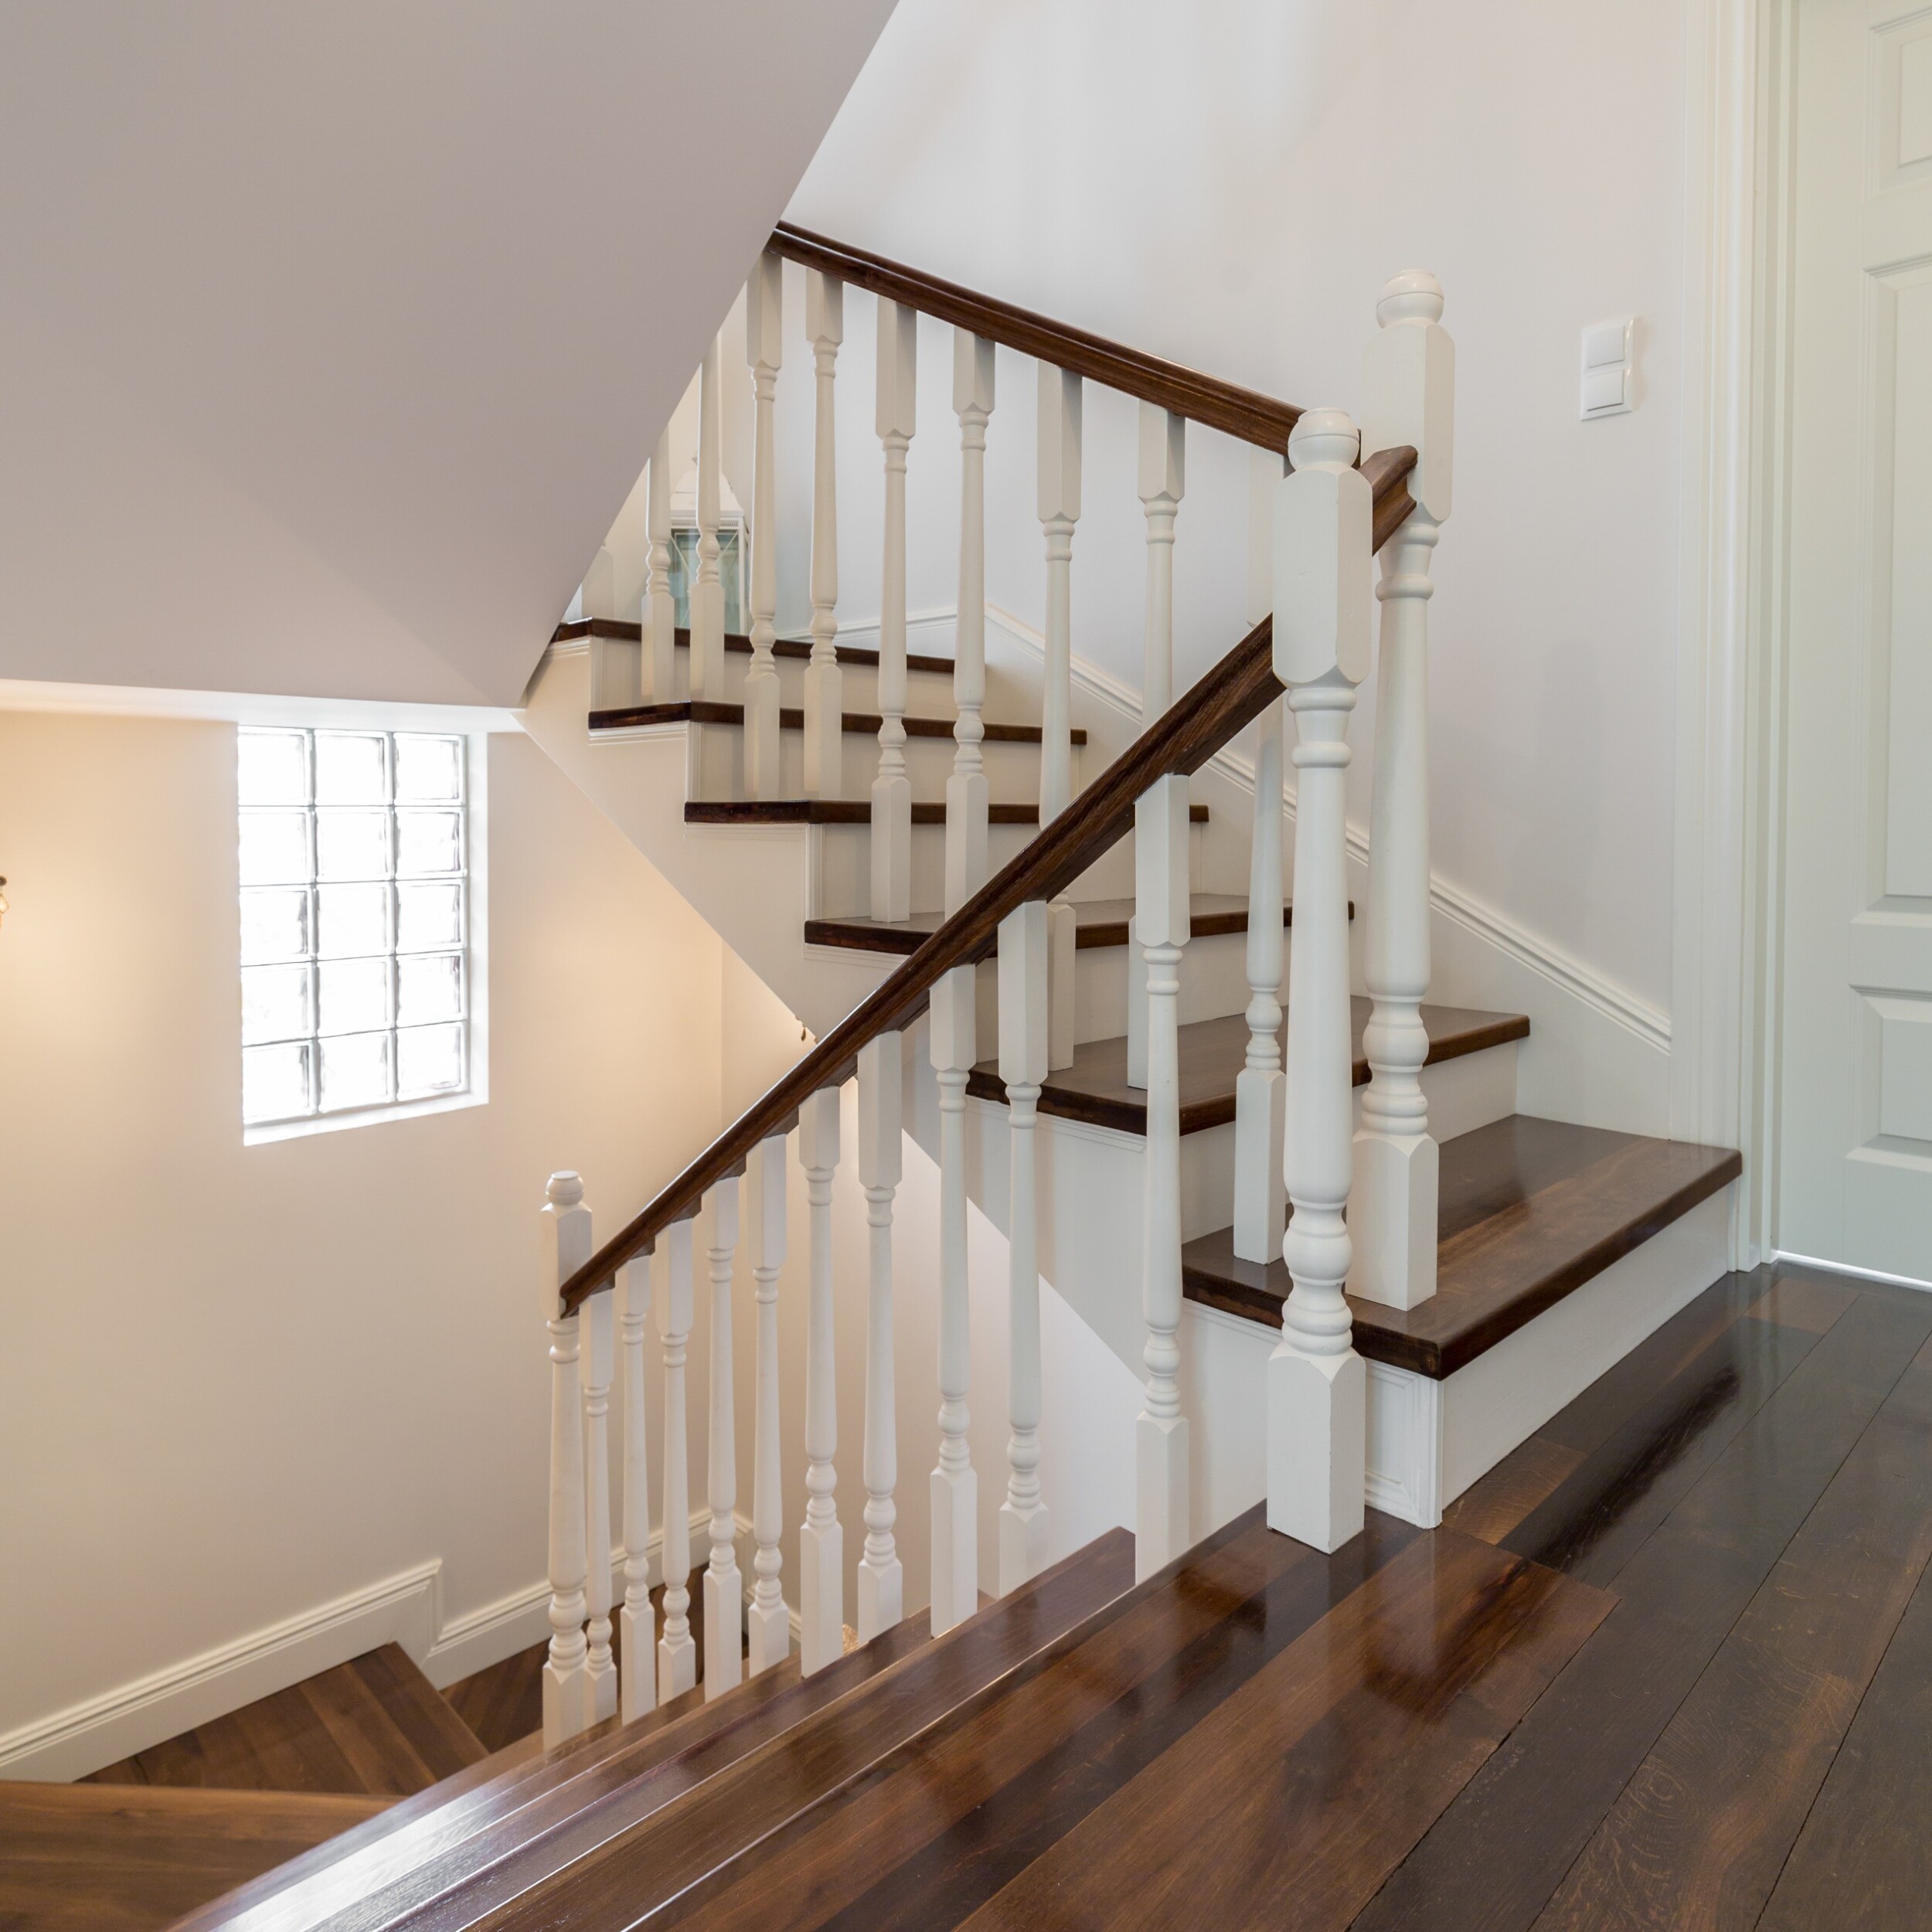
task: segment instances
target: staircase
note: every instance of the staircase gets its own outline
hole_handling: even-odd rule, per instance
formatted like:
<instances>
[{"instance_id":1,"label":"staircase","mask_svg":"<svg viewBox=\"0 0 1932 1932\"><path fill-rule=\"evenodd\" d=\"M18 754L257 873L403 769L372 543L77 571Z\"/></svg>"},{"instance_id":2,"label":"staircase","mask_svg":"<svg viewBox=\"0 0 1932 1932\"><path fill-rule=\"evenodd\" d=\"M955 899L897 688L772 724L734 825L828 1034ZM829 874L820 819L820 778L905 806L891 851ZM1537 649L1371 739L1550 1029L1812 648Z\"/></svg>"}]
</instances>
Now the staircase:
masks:
<instances>
[{"instance_id":1,"label":"staircase","mask_svg":"<svg viewBox=\"0 0 1932 1932\"><path fill-rule=\"evenodd\" d=\"M706 355L687 450L667 428L641 492L648 567L634 616L615 607L617 530L526 699L526 727L814 1035L789 1072L600 1246L574 1173L553 1175L540 1218L553 1402L549 1645L541 1668L542 1733L395 1806L183 1921L195 1927L1266 1923L1318 1878L1308 1922L1345 1925L1609 1608L1601 1592L1440 1525L1451 1505L1721 1274L1734 1155L1593 1125L1518 1111L1529 1019L1431 998L1426 672L1429 561L1449 512L1453 355L1431 277L1396 277L1368 353L1363 423L1257 396L821 238L781 228L748 285L743 333L755 434L743 635L725 629L722 347ZM1138 717L1075 684L1069 561L1082 515L1083 385L1121 391L1135 405L1148 614ZM1174 544L1190 435L1248 446L1250 627L1190 689L1174 691ZM961 466L961 583L947 655L908 649L905 497L923 318L949 328ZM884 567L876 649L838 641L837 374L847 289L876 297ZM985 465L997 347L1033 358L1047 628L1036 645L988 615ZM816 409L808 529L784 528L774 443L788 264L801 271ZM935 1328L938 1426L929 1476L900 1485L895 1306ZM1005 1294L1005 1413L996 1444L975 1434L970 1312L991 1260ZM1366 877L1343 815L1349 712L1373 669L1378 747ZM802 1307L804 1502L787 1522L780 1306ZM1349 1787L1359 1800L1399 1758L1403 1778L1354 1809L1326 1782L1320 1726L1366 1696ZM777 637L775 546L811 553L810 637ZM1066 1406L1113 1466L1080 1481L1044 1455L1042 1426ZM864 1335L862 1440L840 1492L837 1365ZM693 466L697 569L682 612L672 594L673 498ZM693 1517L688 1446L693 1400L705 1417L706 1510ZM701 1284L710 1323L702 1391L686 1383ZM839 1201L863 1231L863 1264L839 1266ZM1371 566L1380 553L1380 660L1369 662ZM900 1545L914 1522L931 1553L913 1577Z\"/></svg>"}]
</instances>

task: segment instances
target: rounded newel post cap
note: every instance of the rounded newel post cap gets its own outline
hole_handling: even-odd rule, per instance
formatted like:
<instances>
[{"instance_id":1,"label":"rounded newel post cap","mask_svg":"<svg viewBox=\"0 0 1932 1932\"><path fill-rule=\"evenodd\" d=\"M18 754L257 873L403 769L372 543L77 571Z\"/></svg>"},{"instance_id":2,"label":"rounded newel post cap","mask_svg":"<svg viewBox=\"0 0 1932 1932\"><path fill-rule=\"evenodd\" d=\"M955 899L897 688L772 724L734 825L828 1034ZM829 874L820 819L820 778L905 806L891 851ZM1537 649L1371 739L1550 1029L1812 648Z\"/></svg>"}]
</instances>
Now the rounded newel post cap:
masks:
<instances>
[{"instance_id":1,"label":"rounded newel post cap","mask_svg":"<svg viewBox=\"0 0 1932 1932\"><path fill-rule=\"evenodd\" d=\"M1311 468L1352 468L1359 451L1359 436L1347 411L1338 409L1315 409L1302 413L1289 439L1288 452L1291 468L1299 470Z\"/></svg>"},{"instance_id":2,"label":"rounded newel post cap","mask_svg":"<svg viewBox=\"0 0 1932 1932\"><path fill-rule=\"evenodd\" d=\"M1444 309L1443 290L1438 280L1427 270L1409 270L1392 277L1384 285L1378 301L1376 311L1379 324L1385 327L1394 322L1416 319L1428 322L1440 321Z\"/></svg>"},{"instance_id":3,"label":"rounded newel post cap","mask_svg":"<svg viewBox=\"0 0 1932 1932\"><path fill-rule=\"evenodd\" d=\"M584 1188L580 1175L574 1171L566 1170L554 1173L549 1177L546 1189L547 1199L552 1205L560 1207L573 1207L580 1203L583 1199Z\"/></svg>"}]
</instances>

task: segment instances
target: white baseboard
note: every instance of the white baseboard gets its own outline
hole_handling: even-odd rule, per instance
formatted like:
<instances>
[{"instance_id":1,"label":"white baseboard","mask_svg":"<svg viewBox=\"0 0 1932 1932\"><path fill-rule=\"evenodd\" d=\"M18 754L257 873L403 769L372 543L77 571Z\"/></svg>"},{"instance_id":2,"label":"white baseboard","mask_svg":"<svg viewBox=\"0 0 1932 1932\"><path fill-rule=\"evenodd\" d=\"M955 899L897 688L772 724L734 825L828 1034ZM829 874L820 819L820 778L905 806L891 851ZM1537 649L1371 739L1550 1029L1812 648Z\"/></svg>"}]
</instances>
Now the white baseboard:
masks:
<instances>
[{"instance_id":1,"label":"white baseboard","mask_svg":"<svg viewBox=\"0 0 1932 1932\"><path fill-rule=\"evenodd\" d=\"M1772 1264L1789 1263L1852 1278L1923 1291L1932 1291L1932 1282L1916 1277L1862 1267L1846 1263L1800 1254L1794 1252L1774 1248L1766 1259Z\"/></svg>"}]
</instances>

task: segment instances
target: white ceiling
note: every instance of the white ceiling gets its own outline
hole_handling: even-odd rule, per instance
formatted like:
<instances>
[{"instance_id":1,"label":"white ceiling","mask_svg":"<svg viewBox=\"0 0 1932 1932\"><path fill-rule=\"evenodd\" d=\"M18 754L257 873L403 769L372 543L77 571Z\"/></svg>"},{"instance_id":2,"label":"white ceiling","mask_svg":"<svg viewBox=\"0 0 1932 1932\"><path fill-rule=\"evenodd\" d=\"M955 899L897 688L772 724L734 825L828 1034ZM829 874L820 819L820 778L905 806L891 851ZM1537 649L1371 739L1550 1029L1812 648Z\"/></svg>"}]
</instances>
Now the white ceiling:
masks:
<instances>
[{"instance_id":1,"label":"white ceiling","mask_svg":"<svg viewBox=\"0 0 1932 1932\"><path fill-rule=\"evenodd\" d=\"M728 7L641 0L11 0L0 12L0 678L461 703L515 703L556 621L891 9L892 0L736 0Z\"/></svg>"}]
</instances>

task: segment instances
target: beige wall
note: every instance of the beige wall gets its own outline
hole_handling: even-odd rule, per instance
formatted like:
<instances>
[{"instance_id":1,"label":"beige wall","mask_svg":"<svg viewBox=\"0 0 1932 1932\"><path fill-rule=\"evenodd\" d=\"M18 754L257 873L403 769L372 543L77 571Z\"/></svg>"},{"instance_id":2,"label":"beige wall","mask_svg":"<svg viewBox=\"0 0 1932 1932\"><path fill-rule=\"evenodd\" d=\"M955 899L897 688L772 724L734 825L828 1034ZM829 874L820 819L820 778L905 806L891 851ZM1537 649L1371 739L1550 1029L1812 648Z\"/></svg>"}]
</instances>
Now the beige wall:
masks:
<instances>
[{"instance_id":1,"label":"beige wall","mask_svg":"<svg viewBox=\"0 0 1932 1932\"><path fill-rule=\"evenodd\" d=\"M0 933L0 1736L418 1565L439 1559L444 1625L529 1589L543 1575L548 1392L533 1273L536 1207L551 1168L577 1166L607 1233L718 1129L725 958L715 935L527 739L499 735L488 748L489 1097L482 1107L244 1148L240 1120L233 726L218 723L0 712L0 866L13 908Z\"/></svg>"}]
</instances>

